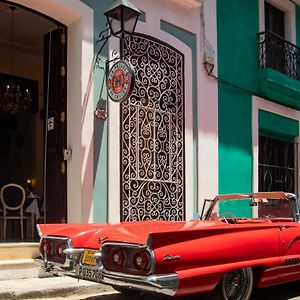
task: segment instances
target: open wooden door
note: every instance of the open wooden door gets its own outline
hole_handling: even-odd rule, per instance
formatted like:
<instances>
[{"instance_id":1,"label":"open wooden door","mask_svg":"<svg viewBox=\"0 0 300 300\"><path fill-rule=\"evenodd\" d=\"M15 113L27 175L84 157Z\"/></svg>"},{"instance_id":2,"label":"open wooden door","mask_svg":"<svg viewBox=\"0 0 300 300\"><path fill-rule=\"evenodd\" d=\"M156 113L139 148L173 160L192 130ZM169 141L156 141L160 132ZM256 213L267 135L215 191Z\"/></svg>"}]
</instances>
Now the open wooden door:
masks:
<instances>
[{"instance_id":1,"label":"open wooden door","mask_svg":"<svg viewBox=\"0 0 300 300\"><path fill-rule=\"evenodd\" d=\"M46 154L45 165L46 178L45 185L45 214L47 223L63 223L67 222L67 165L63 155L63 151L66 147L67 120L66 105L66 82L66 56L67 52L66 37L66 28L60 28L45 35L44 44L45 53L44 62L44 96L45 126L45 156Z\"/></svg>"}]
</instances>

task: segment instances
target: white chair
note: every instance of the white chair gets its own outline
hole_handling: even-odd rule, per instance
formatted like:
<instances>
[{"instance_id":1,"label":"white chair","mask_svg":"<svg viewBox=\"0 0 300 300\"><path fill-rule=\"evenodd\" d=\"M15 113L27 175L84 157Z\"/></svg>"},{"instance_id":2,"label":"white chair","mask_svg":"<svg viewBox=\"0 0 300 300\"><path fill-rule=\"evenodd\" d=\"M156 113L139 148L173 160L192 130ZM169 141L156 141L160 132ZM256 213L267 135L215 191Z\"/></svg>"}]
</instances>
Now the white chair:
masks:
<instances>
[{"instance_id":1,"label":"white chair","mask_svg":"<svg viewBox=\"0 0 300 300\"><path fill-rule=\"evenodd\" d=\"M24 215L24 211L23 207L25 202L26 195L25 191L23 187L19 185L14 183L10 183L5 185L1 188L0 195L3 208L3 215L2 219L3 225L3 233L4 239L6 239L7 231L7 220L16 220L20 222L21 238L24 239L23 221L28 218Z\"/></svg>"}]
</instances>

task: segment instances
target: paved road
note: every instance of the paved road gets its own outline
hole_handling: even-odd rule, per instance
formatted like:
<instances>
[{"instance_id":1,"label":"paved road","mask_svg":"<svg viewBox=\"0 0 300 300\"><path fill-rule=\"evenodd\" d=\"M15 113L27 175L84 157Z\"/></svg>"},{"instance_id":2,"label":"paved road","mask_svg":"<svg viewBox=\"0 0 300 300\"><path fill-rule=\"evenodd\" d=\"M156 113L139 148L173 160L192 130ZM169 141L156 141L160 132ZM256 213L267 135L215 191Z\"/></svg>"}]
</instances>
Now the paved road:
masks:
<instances>
[{"instance_id":1,"label":"paved road","mask_svg":"<svg viewBox=\"0 0 300 300\"><path fill-rule=\"evenodd\" d=\"M300 282L295 282L288 284L282 285L269 288L254 290L251 300L300 300ZM171 300L167 297L156 297L145 295L140 296L136 297L130 296L126 296L119 293L110 293L102 295L99 296L90 294L90 295L84 294L86 295L69 295L63 298L54 298L57 300L67 300L65 299L72 300ZM178 300L201 300L202 297L196 296L191 297L185 297L175 298ZM47 300L44 298L40 300ZM53 300L53 298L48 298L51 299Z\"/></svg>"}]
</instances>

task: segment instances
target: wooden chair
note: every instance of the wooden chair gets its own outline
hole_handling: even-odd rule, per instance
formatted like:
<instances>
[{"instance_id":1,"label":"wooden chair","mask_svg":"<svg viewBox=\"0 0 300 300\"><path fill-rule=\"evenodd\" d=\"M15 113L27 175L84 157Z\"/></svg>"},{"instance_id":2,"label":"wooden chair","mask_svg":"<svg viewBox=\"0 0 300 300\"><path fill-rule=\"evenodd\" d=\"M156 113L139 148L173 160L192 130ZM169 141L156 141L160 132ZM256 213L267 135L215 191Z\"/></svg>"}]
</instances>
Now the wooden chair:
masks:
<instances>
[{"instance_id":1,"label":"wooden chair","mask_svg":"<svg viewBox=\"0 0 300 300\"><path fill-rule=\"evenodd\" d=\"M3 227L3 236L6 240L7 230L7 220L15 220L20 222L21 238L24 239L24 234L23 221L28 218L24 215L24 211L23 207L25 202L26 195L25 191L23 187L17 184L13 183L5 184L1 189L0 193L1 201L3 208L3 215L2 219Z\"/></svg>"}]
</instances>

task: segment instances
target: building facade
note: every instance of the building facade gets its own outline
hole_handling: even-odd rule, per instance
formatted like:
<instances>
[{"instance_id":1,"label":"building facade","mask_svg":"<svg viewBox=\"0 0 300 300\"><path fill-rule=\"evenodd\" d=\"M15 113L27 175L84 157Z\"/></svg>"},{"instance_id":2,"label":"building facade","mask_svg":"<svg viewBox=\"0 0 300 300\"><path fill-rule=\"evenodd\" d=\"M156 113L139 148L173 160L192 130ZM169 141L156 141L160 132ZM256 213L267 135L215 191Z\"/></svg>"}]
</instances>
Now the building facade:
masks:
<instances>
[{"instance_id":1,"label":"building facade","mask_svg":"<svg viewBox=\"0 0 300 300\"><path fill-rule=\"evenodd\" d=\"M24 185L30 181L30 188L44 200L46 222L112 222L154 219L179 220L189 219L200 210L204 199L222 193L280 190L298 193L298 151L300 85L299 80L300 2L287 0L227 0L154 0L150 1L132 0L132 4L143 12L138 21L135 34L125 41L124 47L130 54L124 58L134 66L137 80L130 99L118 104L108 99L106 88L105 65L120 52L120 39L111 36L102 51L99 40L107 27L104 13L114 4L114 0L48 0L42 1L26 0L4 1L0 2L1 23L0 38L0 73L4 76L12 75L24 85L31 83L37 96L32 102L30 114L0 114L0 121L5 125L0 132L7 142L1 145L0 183L15 182Z\"/></svg>"},{"instance_id":2,"label":"building facade","mask_svg":"<svg viewBox=\"0 0 300 300\"><path fill-rule=\"evenodd\" d=\"M217 168L217 83L208 76L203 65L203 56L205 51L210 54L209 58L217 68L217 57L213 49L217 47L216 4L214 0L203 4L196 0L180 1L176 0L132 1L135 6L143 12L138 22L135 35L126 40L125 45L131 54L127 59L134 66L137 78L133 93L130 99L120 104L108 100L105 81L105 63L113 58L120 50L120 40L112 36L94 61L101 46L98 41L107 25L104 14L115 2L111 0L100 1L87 0L79 1L49 0L41 2L24 0L18 0L13 2L1 1L2 23L12 31L13 40L3 32L3 49L9 45L15 51L1 54L1 73L7 74L12 73L24 86L26 77L38 84L37 109L24 116L20 113L13 115L1 114L4 121L15 122L17 129L6 128L3 134L10 138L21 134L24 142L19 149L24 155L20 155L19 166L13 159L9 164L6 158L15 153L9 142L6 146L6 153L3 157L1 183L16 182L22 186L29 182L29 187L44 200L46 222L112 222L154 219L183 220L191 218L200 205L200 199L217 194L218 179ZM10 60L14 68L4 66ZM25 124L19 121L23 116ZM31 161L26 168L25 161ZM7 169L14 170L8 174Z\"/></svg>"},{"instance_id":3,"label":"building facade","mask_svg":"<svg viewBox=\"0 0 300 300\"><path fill-rule=\"evenodd\" d=\"M218 45L218 59L219 63L218 74L219 138L218 156L219 160L219 193L284 190L298 194L299 185L298 170L299 152L298 148L299 136L299 101L300 97L299 70L299 59L300 13L298 1L249 0L241 2L237 1L217 1Z\"/></svg>"}]
</instances>

